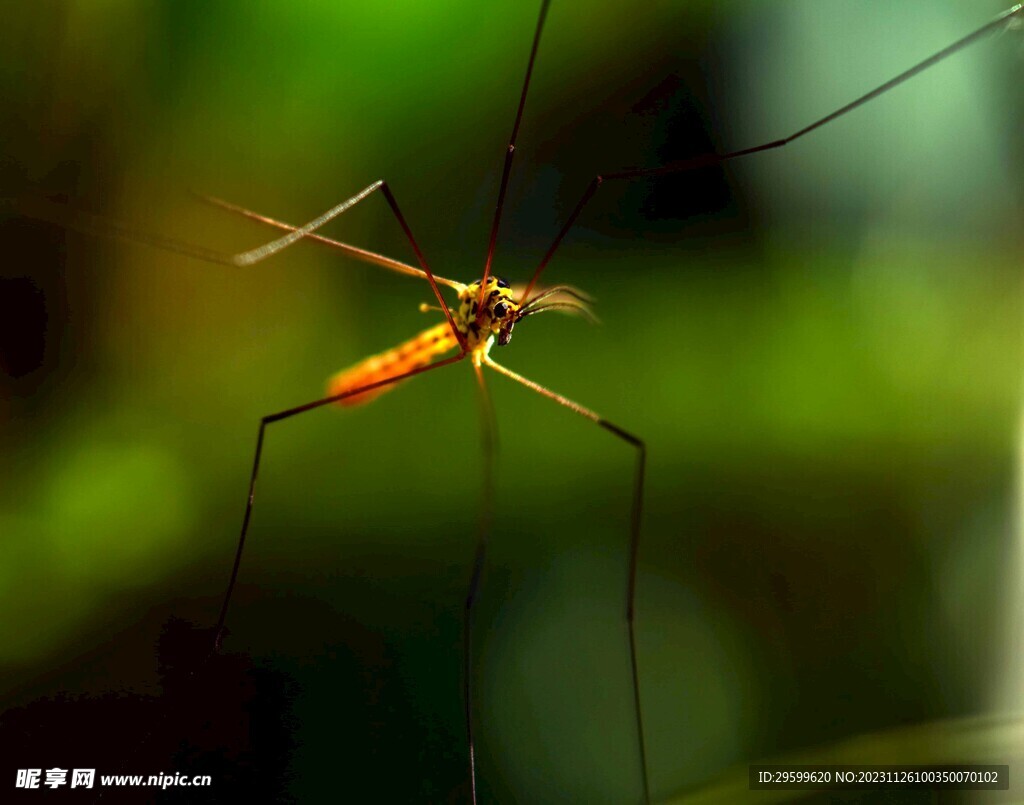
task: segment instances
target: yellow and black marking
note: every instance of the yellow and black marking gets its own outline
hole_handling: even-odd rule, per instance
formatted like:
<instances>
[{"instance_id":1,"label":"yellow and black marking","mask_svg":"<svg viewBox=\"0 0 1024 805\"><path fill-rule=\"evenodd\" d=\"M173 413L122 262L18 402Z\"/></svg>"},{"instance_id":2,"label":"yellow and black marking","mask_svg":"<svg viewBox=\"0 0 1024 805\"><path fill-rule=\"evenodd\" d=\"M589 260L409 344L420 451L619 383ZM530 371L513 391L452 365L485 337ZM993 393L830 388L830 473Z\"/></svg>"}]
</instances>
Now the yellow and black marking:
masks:
<instances>
[{"instance_id":1,"label":"yellow and black marking","mask_svg":"<svg viewBox=\"0 0 1024 805\"><path fill-rule=\"evenodd\" d=\"M364 360L353 366L334 375L328 382L328 396L334 396L426 366L439 356L460 346L448 323L444 322L427 329L399 346ZM490 277L485 287L483 307L479 307L480 281L475 282L461 289L459 295L459 307L452 313L457 327L464 336L467 350L474 352L485 350L494 335L498 335L499 343L507 343L519 311L508 282L500 278ZM365 404L398 384L389 384L351 396L339 401L340 405L351 406Z\"/></svg>"},{"instance_id":2,"label":"yellow and black marking","mask_svg":"<svg viewBox=\"0 0 1024 805\"><path fill-rule=\"evenodd\" d=\"M482 348L494 334L499 336L499 343L506 343L517 318L519 307L514 300L511 288L508 282L502 278L491 276L484 287L482 308L479 303L481 288L480 281L473 282L459 292L459 307L453 314L456 326L465 337L467 349L473 351Z\"/></svg>"}]
</instances>

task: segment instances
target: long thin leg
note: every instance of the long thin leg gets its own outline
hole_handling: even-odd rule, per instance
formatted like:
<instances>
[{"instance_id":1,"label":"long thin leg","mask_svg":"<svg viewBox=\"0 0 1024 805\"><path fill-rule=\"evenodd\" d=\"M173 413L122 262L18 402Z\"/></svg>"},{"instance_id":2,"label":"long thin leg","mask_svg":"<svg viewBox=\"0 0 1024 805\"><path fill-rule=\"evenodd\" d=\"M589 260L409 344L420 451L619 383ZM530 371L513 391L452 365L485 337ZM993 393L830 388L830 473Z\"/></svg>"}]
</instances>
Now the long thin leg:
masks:
<instances>
[{"instance_id":1,"label":"long thin leg","mask_svg":"<svg viewBox=\"0 0 1024 805\"><path fill-rule=\"evenodd\" d=\"M780 148L827 124L884 94L999 28L1011 24L1018 15L1024 20L1024 4L1018 4L999 15L991 21L863 95L783 138L727 153L711 153L657 167L632 169L599 174L591 181L552 244L536 268L520 301L524 303L564 238L586 205L606 180L630 180L645 177L655 177L684 172L715 165L744 156Z\"/></svg>"},{"instance_id":2,"label":"long thin leg","mask_svg":"<svg viewBox=\"0 0 1024 805\"><path fill-rule=\"evenodd\" d=\"M215 649L219 649L227 613L238 575L254 503L255 489L262 452L265 431L269 425L370 390L392 384L399 381L462 360L465 356L464 352L450 358L353 389L266 416L261 419L257 439L245 510L239 539L231 572L215 630Z\"/></svg>"},{"instance_id":3,"label":"long thin leg","mask_svg":"<svg viewBox=\"0 0 1024 805\"><path fill-rule=\"evenodd\" d=\"M531 77L550 0L543 0L541 5L527 67L512 131L506 151L496 206L489 237L488 248L478 304L482 315L484 289L490 273L506 193L519 130L524 110Z\"/></svg>"},{"instance_id":4,"label":"long thin leg","mask_svg":"<svg viewBox=\"0 0 1024 805\"><path fill-rule=\"evenodd\" d=\"M274 240L253 249L237 254L233 257L233 262L240 266L252 265L265 259L295 243L353 207L383 186L383 180L378 180L344 201L338 204L311 221Z\"/></svg>"},{"instance_id":5,"label":"long thin leg","mask_svg":"<svg viewBox=\"0 0 1024 805\"><path fill-rule=\"evenodd\" d=\"M235 255L232 259L236 265L248 266L267 258L302 239L379 190L384 196L391 210L406 236L416 255L422 270L430 284L456 338L464 352L466 348L464 335L457 328L451 313L440 291L436 280L386 181L378 180L350 198L342 202L311 221L268 243L245 252Z\"/></svg>"},{"instance_id":6,"label":"long thin leg","mask_svg":"<svg viewBox=\"0 0 1024 805\"><path fill-rule=\"evenodd\" d=\"M484 363L494 370L588 419L629 444L637 451L631 514L629 553L626 589L626 618L630 651L630 659L638 744L642 773L643 799L645 803L650 802L649 780L643 723L637 659L635 631L635 604L637 565L642 514L646 456L646 445L641 439L603 418L593 411L498 364L488 357L483 357Z\"/></svg>"},{"instance_id":7,"label":"long thin leg","mask_svg":"<svg viewBox=\"0 0 1024 805\"><path fill-rule=\"evenodd\" d=\"M494 469L497 446L497 425L493 405L481 367L475 361L473 367L478 382L481 418L483 457L484 462L480 522L473 562L464 608L463 647L464 661L463 675L465 719L467 734L472 803L476 805L477 795L473 717L473 670L472 611L478 595L492 520L494 492Z\"/></svg>"},{"instance_id":8,"label":"long thin leg","mask_svg":"<svg viewBox=\"0 0 1024 805\"><path fill-rule=\"evenodd\" d=\"M311 232L306 234L305 238L330 247L356 259L406 275L426 279L426 272L392 258ZM299 227L256 212L216 197L195 193L196 197L205 202L256 221L290 232L296 231ZM438 284L447 286L459 291L465 288L465 284L434 274L434 278Z\"/></svg>"},{"instance_id":9,"label":"long thin leg","mask_svg":"<svg viewBox=\"0 0 1024 805\"><path fill-rule=\"evenodd\" d=\"M263 417L260 423L242 528L229 580L215 630L213 644L200 662L186 674L173 701L187 706L194 685L198 683L202 671L218 654L220 650L228 608L238 575L243 551L254 502L256 480L260 462L265 431L268 425L372 389L395 383L402 380L461 360L466 356L464 352L450 358L338 394ZM147 731L135 744L119 768L120 773L129 768L133 761L154 736L162 730L173 711L169 700L162 708L159 716L151 721ZM104 796L101 789L93 802L97 802Z\"/></svg>"},{"instance_id":10,"label":"long thin leg","mask_svg":"<svg viewBox=\"0 0 1024 805\"><path fill-rule=\"evenodd\" d=\"M147 232L115 220L72 208L65 204L37 199L21 199L14 205L18 213L90 235L137 243L221 265L247 266L260 261L304 238L328 245L359 259L405 274L424 278L429 282L460 344L464 346L464 338L454 325L454 321L437 285L443 284L460 291L466 286L452 280L436 276L431 271L386 183L380 180L303 227L296 227L212 197L200 196L205 201L287 231L288 235L252 250L234 255L229 255L162 235ZM418 269L387 257L318 235L315 230L368 196L378 188L383 192L391 209L413 247L423 269ZM5 205L10 202L0 200Z\"/></svg>"},{"instance_id":11,"label":"long thin leg","mask_svg":"<svg viewBox=\"0 0 1024 805\"><path fill-rule=\"evenodd\" d=\"M72 207L67 204L35 197L19 199L13 203L8 200L1 202L4 206L10 205L18 214L88 235L139 244L221 265L233 265L232 258L228 255L161 235L140 230L122 222Z\"/></svg>"}]
</instances>

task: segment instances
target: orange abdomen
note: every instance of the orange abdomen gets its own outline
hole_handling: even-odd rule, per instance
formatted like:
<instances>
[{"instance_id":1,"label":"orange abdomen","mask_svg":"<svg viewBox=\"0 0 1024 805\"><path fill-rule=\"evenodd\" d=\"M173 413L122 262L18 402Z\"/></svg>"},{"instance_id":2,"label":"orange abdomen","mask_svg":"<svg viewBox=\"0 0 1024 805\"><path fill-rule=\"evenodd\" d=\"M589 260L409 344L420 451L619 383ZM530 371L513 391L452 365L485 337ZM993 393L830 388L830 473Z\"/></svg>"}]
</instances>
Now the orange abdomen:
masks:
<instances>
[{"instance_id":1,"label":"orange abdomen","mask_svg":"<svg viewBox=\"0 0 1024 805\"><path fill-rule=\"evenodd\" d=\"M428 329L394 349L366 359L355 365L334 375L328 382L328 396L333 396L399 375L427 365L436 357L458 346L449 324L445 322ZM367 403L383 393L395 387L398 383L391 383L339 400L337 405L352 406Z\"/></svg>"}]
</instances>

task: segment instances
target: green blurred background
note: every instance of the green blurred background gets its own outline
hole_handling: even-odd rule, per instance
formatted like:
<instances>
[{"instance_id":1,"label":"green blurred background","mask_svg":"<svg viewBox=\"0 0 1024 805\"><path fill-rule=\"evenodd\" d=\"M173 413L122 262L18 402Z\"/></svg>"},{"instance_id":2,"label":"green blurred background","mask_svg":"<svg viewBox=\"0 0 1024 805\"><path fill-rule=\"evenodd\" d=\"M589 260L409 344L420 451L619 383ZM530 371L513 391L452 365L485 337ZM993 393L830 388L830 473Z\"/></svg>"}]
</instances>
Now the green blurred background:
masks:
<instances>
[{"instance_id":1,"label":"green blurred background","mask_svg":"<svg viewBox=\"0 0 1024 805\"><path fill-rule=\"evenodd\" d=\"M867 107L779 151L665 180L603 187L553 261L546 277L593 293L602 326L553 315L523 323L499 361L597 411L648 442L649 462L638 598L639 660L653 794L661 798L705 785L729 769L869 733L959 716L1013 713L1023 704L1018 653L1022 196L1024 161L1021 33L989 37ZM437 370L355 411L322 410L271 427L226 650L238 674L198 674L181 684L197 712L166 718L168 666L189 666L158 638L171 618L212 626L235 547L259 416L318 398L329 375L434 323L428 287L303 243L252 269L231 269L125 242L92 238L17 215L16 201L4 206L0 393L0 660L5 742L29 748L17 766L79 765L93 751L99 773L214 768L215 800L258 783L268 799L316 801L332 790L358 801L465 801L466 789L460 679L460 618L478 513L481 458L472 373L466 364ZM478 275L536 12L533 3L89 2L34 3L4 15L1 197L61 196L76 207L227 253L253 247L274 234L192 199L202 190L298 224L381 177L388 180L436 272L467 282ZM521 134L495 266L499 274L524 282L594 173L752 145L791 133L970 31L1002 9L996 2L571 3L553 3ZM633 452L605 432L497 376L491 378L502 440L492 545L476 622L480 777L483 801L634 802L640 797L623 604ZM413 256L381 198L372 198L330 226L326 234L409 261ZM146 712L142 727L118 709L127 696ZM107 718L121 739L95 739L95 718Z\"/></svg>"}]
</instances>

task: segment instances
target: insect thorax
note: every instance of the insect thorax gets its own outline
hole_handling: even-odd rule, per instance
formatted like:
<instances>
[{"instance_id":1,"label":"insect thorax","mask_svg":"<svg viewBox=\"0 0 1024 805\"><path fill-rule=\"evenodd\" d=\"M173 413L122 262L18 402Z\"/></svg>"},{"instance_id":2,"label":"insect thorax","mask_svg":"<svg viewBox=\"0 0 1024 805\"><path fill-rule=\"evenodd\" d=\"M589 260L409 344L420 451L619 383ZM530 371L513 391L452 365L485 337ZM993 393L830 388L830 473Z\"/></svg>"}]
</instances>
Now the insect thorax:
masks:
<instances>
[{"instance_id":1,"label":"insect thorax","mask_svg":"<svg viewBox=\"0 0 1024 805\"><path fill-rule=\"evenodd\" d=\"M494 335L500 335L503 329L509 334L515 321L519 306L514 302L511 288L506 280L492 276L488 278L483 294L482 307L480 301L481 284L479 280L468 285L460 292L458 309L454 313L454 318L457 328L466 336L467 346L470 350L478 348L487 342Z\"/></svg>"}]
</instances>

